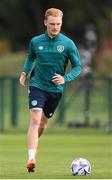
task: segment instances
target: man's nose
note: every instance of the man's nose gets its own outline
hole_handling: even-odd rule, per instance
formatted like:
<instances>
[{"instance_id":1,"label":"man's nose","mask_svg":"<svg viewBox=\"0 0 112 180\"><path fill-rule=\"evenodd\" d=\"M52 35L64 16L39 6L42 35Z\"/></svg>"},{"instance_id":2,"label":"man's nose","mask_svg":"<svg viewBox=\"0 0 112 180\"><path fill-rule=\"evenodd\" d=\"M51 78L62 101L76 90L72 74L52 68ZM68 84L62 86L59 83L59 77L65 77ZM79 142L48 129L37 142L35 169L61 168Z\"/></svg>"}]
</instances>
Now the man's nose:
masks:
<instances>
[{"instance_id":1,"label":"man's nose","mask_svg":"<svg viewBox=\"0 0 112 180\"><path fill-rule=\"evenodd\" d=\"M57 29L58 27L58 25L54 25L54 28Z\"/></svg>"}]
</instances>

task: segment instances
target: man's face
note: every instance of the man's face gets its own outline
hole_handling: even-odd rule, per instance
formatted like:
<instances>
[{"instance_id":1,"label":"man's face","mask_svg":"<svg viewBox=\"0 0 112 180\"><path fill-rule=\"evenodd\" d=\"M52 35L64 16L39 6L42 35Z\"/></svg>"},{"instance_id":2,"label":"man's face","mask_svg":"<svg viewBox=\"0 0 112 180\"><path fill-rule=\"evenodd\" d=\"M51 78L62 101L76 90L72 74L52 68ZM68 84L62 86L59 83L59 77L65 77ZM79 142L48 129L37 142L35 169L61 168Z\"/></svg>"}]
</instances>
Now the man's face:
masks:
<instances>
[{"instance_id":1,"label":"man's face","mask_svg":"<svg viewBox=\"0 0 112 180\"><path fill-rule=\"evenodd\" d=\"M59 17L48 16L46 20L45 19L44 23L47 29L48 34L53 37L54 36L55 36L60 32L62 24L62 17L58 16Z\"/></svg>"}]
</instances>

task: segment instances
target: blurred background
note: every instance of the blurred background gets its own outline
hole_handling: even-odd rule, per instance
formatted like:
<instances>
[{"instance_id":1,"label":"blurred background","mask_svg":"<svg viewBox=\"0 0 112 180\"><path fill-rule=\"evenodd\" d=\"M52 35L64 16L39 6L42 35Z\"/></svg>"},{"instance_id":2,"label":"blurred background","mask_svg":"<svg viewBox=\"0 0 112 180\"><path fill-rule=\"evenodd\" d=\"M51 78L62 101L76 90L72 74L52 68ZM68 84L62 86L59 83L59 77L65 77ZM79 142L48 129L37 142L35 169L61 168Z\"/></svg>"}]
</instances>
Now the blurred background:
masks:
<instances>
[{"instance_id":1,"label":"blurred background","mask_svg":"<svg viewBox=\"0 0 112 180\"><path fill-rule=\"evenodd\" d=\"M16 132L14 131L22 132L26 132L29 120L28 101L28 87L24 88L20 86L18 81L22 68L23 64L28 52L29 41L35 36L45 32L45 28L43 23L45 10L52 7L60 8L64 13L62 33L73 39L80 52L82 64L82 73L78 79L66 85L65 92L56 113L49 123L49 127L48 132L60 128L74 129L79 128L94 128L106 130L110 132L112 131L112 77L111 79L112 71L112 0L101 0L60 0L55 1L45 0L5 0L0 0L0 132Z\"/></svg>"}]
</instances>

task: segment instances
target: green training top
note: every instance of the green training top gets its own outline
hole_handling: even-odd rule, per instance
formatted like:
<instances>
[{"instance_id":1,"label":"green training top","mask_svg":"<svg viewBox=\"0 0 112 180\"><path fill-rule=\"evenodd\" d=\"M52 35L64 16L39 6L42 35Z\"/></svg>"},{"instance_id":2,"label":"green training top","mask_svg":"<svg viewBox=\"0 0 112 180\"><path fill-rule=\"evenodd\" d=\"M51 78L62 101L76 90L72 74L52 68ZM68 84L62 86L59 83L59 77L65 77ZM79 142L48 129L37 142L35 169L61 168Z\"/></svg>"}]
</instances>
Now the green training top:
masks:
<instances>
[{"instance_id":1,"label":"green training top","mask_svg":"<svg viewBox=\"0 0 112 180\"><path fill-rule=\"evenodd\" d=\"M80 73L81 71L81 66L79 53L73 41L64 35L60 33L58 34L54 37L53 38L49 37L47 33L43 34L35 37L31 40L29 49L29 53L24 65L23 70L26 74L28 74L32 71L30 78L30 82L29 84L30 86L34 86L43 90L50 92L63 92L64 86L64 84L61 85L57 85L52 82L52 78L55 74L56 73L61 75L64 77L65 83L75 79ZM69 73L65 74L66 69L69 59L72 67Z\"/></svg>"}]
</instances>

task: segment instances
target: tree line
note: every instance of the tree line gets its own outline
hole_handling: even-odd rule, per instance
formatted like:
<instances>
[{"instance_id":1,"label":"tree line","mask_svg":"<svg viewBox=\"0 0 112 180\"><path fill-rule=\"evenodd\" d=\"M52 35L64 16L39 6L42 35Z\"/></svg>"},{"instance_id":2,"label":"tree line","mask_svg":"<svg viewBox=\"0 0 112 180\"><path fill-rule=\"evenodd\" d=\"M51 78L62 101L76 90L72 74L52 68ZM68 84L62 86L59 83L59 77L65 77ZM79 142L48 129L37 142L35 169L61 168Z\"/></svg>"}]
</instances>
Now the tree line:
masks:
<instances>
[{"instance_id":1,"label":"tree line","mask_svg":"<svg viewBox=\"0 0 112 180\"><path fill-rule=\"evenodd\" d=\"M83 40L85 29L88 24L92 24L94 26L99 37L102 38L111 34L112 32L112 0L78 0L59 0L55 1L47 0L0 0L0 38L8 39L10 42L14 50L21 49L27 46L28 43L30 39L34 36L44 32L45 28L43 23L44 17L44 13L47 8L53 7L60 8L64 13L63 25L62 32L63 32L73 38L77 43L81 43Z\"/></svg>"}]
</instances>

